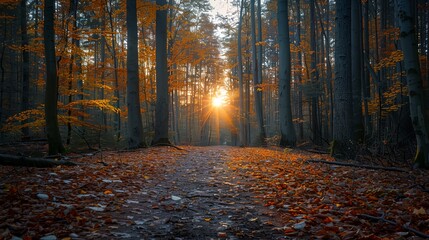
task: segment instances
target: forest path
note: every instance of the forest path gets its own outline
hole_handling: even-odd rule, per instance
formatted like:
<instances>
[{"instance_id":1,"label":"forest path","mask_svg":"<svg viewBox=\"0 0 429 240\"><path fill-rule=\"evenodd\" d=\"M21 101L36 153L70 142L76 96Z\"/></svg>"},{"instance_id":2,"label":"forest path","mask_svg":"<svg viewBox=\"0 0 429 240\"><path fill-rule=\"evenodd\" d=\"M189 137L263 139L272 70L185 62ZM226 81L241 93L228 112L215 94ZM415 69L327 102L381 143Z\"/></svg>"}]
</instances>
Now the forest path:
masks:
<instances>
[{"instance_id":1,"label":"forest path","mask_svg":"<svg viewBox=\"0 0 429 240\"><path fill-rule=\"evenodd\" d=\"M214 147L194 147L188 148L187 153L176 159L174 164L165 164L165 172L154 181L150 181L139 194L133 196L119 213L114 216L118 221L124 223L116 229L110 230L111 236L120 238L143 239L275 239L282 237L282 230L274 230L281 227L280 220L276 218L279 214L257 202L254 194L243 183L252 180L239 175L232 169L227 166L232 157L230 153L231 147L223 146Z\"/></svg>"},{"instance_id":2,"label":"forest path","mask_svg":"<svg viewBox=\"0 0 429 240\"><path fill-rule=\"evenodd\" d=\"M0 239L177 239L399 239L410 239L429 238L429 173L418 169L401 172L339 166L307 161L311 159L326 159L332 161L327 155L314 154L297 149L242 148L223 146L199 147L185 146L183 151L170 147L147 148L130 151L108 151L72 154L67 156L80 164L76 166L60 166L48 169L5 166L0 167Z\"/></svg>"}]
</instances>

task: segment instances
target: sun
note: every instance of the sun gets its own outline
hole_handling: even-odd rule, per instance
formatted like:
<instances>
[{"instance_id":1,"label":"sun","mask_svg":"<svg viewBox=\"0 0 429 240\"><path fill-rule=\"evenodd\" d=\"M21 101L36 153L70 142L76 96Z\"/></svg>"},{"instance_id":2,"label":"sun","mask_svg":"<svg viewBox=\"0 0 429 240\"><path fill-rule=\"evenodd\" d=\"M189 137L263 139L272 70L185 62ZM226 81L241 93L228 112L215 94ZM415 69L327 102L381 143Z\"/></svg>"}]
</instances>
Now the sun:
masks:
<instances>
[{"instance_id":1,"label":"sun","mask_svg":"<svg viewBox=\"0 0 429 240\"><path fill-rule=\"evenodd\" d=\"M213 107L220 107L224 105L225 103L225 97L221 95L219 95L212 98L212 103Z\"/></svg>"},{"instance_id":2,"label":"sun","mask_svg":"<svg viewBox=\"0 0 429 240\"><path fill-rule=\"evenodd\" d=\"M219 108L224 106L228 104L228 92L224 89L226 88L220 87L212 97L211 103L212 105L212 107Z\"/></svg>"}]
</instances>

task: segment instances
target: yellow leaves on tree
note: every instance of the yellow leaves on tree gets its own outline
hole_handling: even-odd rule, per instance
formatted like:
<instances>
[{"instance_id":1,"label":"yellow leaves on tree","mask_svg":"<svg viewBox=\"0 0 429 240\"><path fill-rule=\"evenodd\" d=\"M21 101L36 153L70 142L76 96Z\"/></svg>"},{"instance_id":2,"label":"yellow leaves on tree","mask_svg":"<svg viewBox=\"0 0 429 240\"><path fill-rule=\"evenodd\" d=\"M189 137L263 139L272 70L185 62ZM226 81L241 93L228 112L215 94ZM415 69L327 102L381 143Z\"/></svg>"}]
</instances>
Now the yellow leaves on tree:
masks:
<instances>
[{"instance_id":1,"label":"yellow leaves on tree","mask_svg":"<svg viewBox=\"0 0 429 240\"><path fill-rule=\"evenodd\" d=\"M398 97L403 96L405 96L408 91L407 92L407 87L402 84L401 82L397 81L395 81L392 86L391 86L383 93L382 98L383 101L381 105L382 112L382 116L383 118L388 117L389 113L397 111L404 105L398 101ZM378 112L380 103L378 96L377 98L372 99L368 104L369 114L374 114Z\"/></svg>"},{"instance_id":2,"label":"yellow leaves on tree","mask_svg":"<svg viewBox=\"0 0 429 240\"><path fill-rule=\"evenodd\" d=\"M69 123L73 124L75 126L82 126L92 128L98 128L98 126L90 123L87 119L84 121L79 118L82 117L88 118L90 115L82 111L82 109L87 108L95 108L100 110L109 111L117 113L121 110L111 105L111 101L106 99L102 99L100 100L78 100L65 105L60 102L58 104L58 108L60 113L58 117L60 124L65 125ZM43 108L45 107L42 105L37 108L24 111L14 115L10 117L6 120L5 125L1 129L1 131L8 132L19 132L22 128L29 127L36 131L41 131L45 126L45 114ZM72 111L73 115L69 116L67 114L68 111Z\"/></svg>"},{"instance_id":3,"label":"yellow leaves on tree","mask_svg":"<svg viewBox=\"0 0 429 240\"><path fill-rule=\"evenodd\" d=\"M402 51L398 50L391 52L390 56L387 57L382 59L374 66L374 70L376 71L380 71L383 68L393 67L397 65L396 64L402 61L404 57Z\"/></svg>"}]
</instances>

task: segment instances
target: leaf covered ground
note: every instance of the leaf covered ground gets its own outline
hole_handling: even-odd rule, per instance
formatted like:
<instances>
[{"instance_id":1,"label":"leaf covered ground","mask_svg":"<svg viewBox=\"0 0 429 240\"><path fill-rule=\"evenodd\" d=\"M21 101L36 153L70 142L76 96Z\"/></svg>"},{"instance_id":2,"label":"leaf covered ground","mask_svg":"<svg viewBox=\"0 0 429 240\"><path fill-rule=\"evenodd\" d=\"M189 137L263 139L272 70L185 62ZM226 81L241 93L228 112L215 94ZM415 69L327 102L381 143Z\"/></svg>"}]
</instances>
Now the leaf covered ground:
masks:
<instances>
[{"instance_id":1,"label":"leaf covered ground","mask_svg":"<svg viewBox=\"0 0 429 240\"><path fill-rule=\"evenodd\" d=\"M83 155L71 155L72 160L81 164L75 167L61 166L49 169L43 169L2 166L0 170L0 239L227 239L421 239L429 234L429 177L427 171L415 170L400 172L367 169L306 162L310 159L323 159L331 161L327 156L295 150L218 147L186 147L182 150L168 147L150 148L126 152L106 151Z\"/></svg>"}]
</instances>

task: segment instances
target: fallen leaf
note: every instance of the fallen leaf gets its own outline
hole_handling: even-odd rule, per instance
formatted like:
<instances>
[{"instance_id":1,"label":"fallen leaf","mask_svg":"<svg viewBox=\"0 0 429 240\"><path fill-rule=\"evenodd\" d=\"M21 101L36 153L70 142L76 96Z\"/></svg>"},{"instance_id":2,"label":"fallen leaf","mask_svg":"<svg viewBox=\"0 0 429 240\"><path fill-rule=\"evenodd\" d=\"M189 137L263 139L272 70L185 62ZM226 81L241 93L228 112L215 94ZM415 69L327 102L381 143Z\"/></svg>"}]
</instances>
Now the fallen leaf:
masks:
<instances>
[{"instance_id":1,"label":"fallen leaf","mask_svg":"<svg viewBox=\"0 0 429 240\"><path fill-rule=\"evenodd\" d=\"M413 214L418 215L425 215L426 214L426 210L422 207L419 209L415 209L413 210Z\"/></svg>"}]
</instances>

